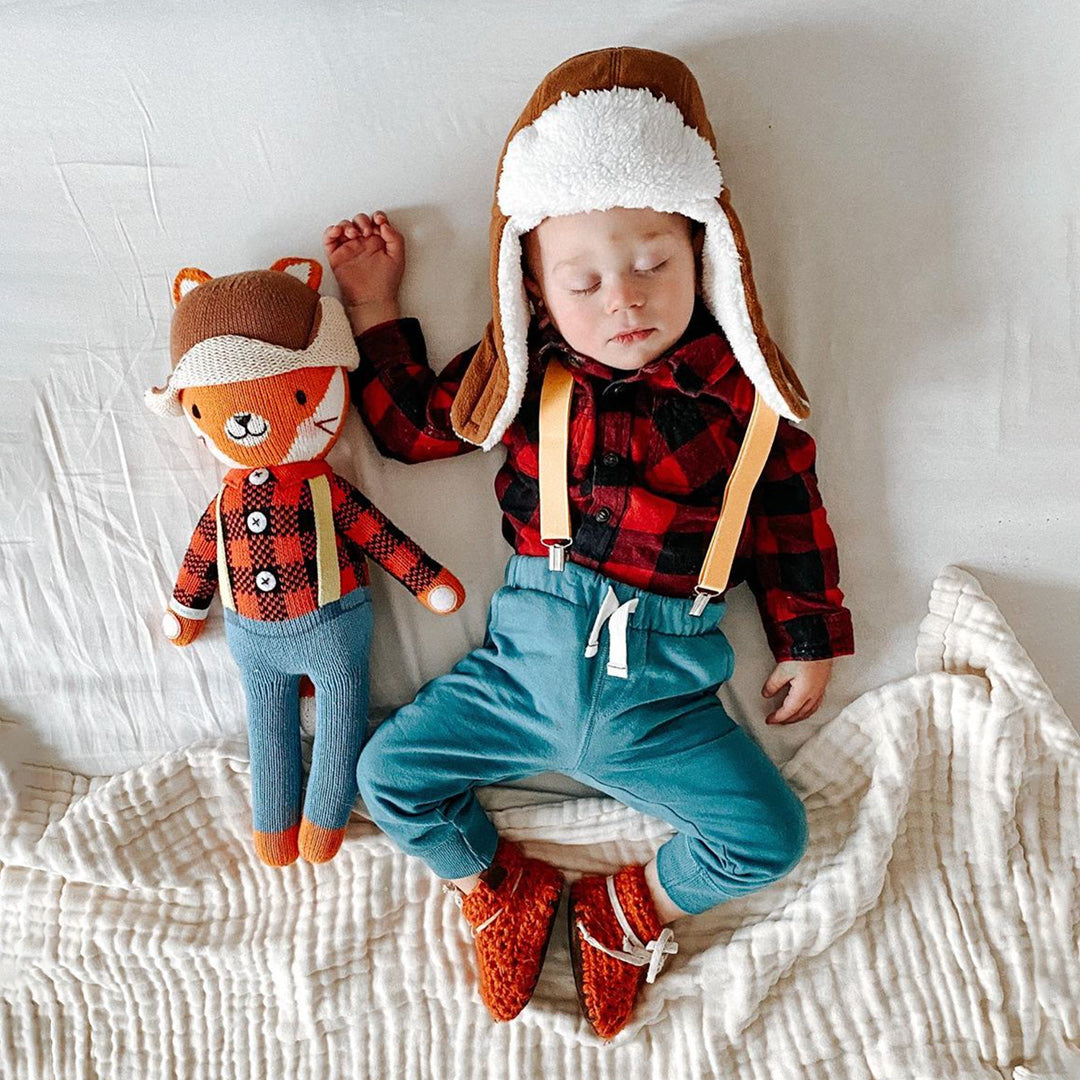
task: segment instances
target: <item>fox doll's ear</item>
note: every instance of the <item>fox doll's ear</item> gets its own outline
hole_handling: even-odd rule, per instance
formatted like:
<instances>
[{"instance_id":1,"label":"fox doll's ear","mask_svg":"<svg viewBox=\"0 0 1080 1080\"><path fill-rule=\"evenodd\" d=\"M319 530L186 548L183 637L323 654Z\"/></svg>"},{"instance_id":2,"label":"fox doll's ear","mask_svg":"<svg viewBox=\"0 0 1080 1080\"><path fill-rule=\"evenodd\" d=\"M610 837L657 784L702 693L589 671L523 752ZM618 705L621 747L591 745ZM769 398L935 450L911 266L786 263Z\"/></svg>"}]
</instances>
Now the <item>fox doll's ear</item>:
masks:
<instances>
[{"instance_id":1,"label":"fox doll's ear","mask_svg":"<svg viewBox=\"0 0 1080 1080\"><path fill-rule=\"evenodd\" d=\"M211 280L211 275L200 269L192 267L186 267L177 274L172 287L172 295L174 307L180 303L181 299L199 285Z\"/></svg>"},{"instance_id":2,"label":"fox doll's ear","mask_svg":"<svg viewBox=\"0 0 1080 1080\"><path fill-rule=\"evenodd\" d=\"M271 270L285 272L297 278L317 293L320 285L323 271L320 263L316 260L292 257L278 259L270 268Z\"/></svg>"}]
</instances>

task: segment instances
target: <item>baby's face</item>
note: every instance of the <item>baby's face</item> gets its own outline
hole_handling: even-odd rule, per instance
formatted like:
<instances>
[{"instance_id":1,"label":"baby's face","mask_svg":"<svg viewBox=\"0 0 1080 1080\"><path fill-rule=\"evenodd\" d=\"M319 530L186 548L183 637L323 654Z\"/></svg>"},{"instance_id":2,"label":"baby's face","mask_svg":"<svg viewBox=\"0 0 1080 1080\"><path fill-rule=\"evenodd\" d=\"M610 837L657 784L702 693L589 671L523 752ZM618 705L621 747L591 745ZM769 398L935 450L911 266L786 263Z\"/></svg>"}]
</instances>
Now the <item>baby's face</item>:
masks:
<instances>
[{"instance_id":1,"label":"baby's face","mask_svg":"<svg viewBox=\"0 0 1080 1080\"><path fill-rule=\"evenodd\" d=\"M526 281L534 300L539 296L560 334L575 351L619 370L636 370L664 353L681 337L690 321L695 302L696 268L689 221L684 217L647 209L617 208L548 218L523 238L533 281Z\"/></svg>"}]
</instances>

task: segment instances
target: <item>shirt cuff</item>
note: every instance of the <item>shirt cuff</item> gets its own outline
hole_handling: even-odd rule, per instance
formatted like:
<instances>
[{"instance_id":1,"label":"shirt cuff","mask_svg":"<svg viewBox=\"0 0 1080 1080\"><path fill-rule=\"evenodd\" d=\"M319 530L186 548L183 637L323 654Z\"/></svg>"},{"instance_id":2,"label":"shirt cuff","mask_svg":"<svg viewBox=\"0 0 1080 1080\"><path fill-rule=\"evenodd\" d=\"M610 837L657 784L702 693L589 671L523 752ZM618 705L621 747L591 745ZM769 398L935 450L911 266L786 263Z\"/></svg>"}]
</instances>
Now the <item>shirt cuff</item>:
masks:
<instances>
[{"instance_id":1,"label":"shirt cuff","mask_svg":"<svg viewBox=\"0 0 1080 1080\"><path fill-rule=\"evenodd\" d=\"M209 607L203 608L195 608L182 603L173 596L170 601L168 606L170 610L188 619L201 621L207 618L209 611Z\"/></svg>"},{"instance_id":2,"label":"shirt cuff","mask_svg":"<svg viewBox=\"0 0 1080 1080\"><path fill-rule=\"evenodd\" d=\"M385 321L369 328L354 338L361 357L371 362L376 369L400 363L403 355L410 358L425 356L424 338L417 318L404 317Z\"/></svg>"},{"instance_id":3,"label":"shirt cuff","mask_svg":"<svg viewBox=\"0 0 1080 1080\"><path fill-rule=\"evenodd\" d=\"M846 608L827 614L802 615L779 623L766 629L770 647L777 661L781 662L786 660L805 661L836 658L842 656L851 655L855 653L851 613Z\"/></svg>"}]
</instances>

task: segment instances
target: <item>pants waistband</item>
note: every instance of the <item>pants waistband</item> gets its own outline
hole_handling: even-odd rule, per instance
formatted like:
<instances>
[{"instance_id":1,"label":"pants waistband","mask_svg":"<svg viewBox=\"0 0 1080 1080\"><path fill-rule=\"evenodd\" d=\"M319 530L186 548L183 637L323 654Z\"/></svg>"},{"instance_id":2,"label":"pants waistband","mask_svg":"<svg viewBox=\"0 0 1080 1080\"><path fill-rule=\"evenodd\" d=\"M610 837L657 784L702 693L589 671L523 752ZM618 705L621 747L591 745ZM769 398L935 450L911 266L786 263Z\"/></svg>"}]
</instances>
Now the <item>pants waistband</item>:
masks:
<instances>
[{"instance_id":1,"label":"pants waistband","mask_svg":"<svg viewBox=\"0 0 1080 1080\"><path fill-rule=\"evenodd\" d=\"M547 558L514 554L506 565L506 586L542 592L559 598L592 612L598 610L611 587L621 604L637 597L638 603L631 622L634 627L684 636L694 636L708 633L714 630L726 610L726 602L713 600L700 617L692 617L690 613L692 598L662 596L612 579L568 560L561 572L550 571Z\"/></svg>"},{"instance_id":2,"label":"pants waistband","mask_svg":"<svg viewBox=\"0 0 1080 1080\"><path fill-rule=\"evenodd\" d=\"M281 620L262 620L246 617L231 609L224 609L225 622L249 633L264 637L291 638L297 634L312 631L330 621L340 614L354 609L370 601L370 586L358 586L337 600L305 614Z\"/></svg>"}]
</instances>

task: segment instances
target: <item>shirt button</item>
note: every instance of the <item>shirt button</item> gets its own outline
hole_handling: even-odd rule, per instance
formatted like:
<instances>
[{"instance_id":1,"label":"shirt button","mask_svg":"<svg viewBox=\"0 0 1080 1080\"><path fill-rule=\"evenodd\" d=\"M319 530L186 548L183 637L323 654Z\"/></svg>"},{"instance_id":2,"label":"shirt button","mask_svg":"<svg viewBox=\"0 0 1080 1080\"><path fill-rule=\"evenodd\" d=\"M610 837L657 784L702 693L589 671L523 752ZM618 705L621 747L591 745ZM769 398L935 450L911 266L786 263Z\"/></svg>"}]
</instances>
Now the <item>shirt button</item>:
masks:
<instances>
[{"instance_id":1,"label":"shirt button","mask_svg":"<svg viewBox=\"0 0 1080 1080\"><path fill-rule=\"evenodd\" d=\"M619 463L619 457L616 453L608 452L602 456L602 464L607 467L613 467Z\"/></svg>"},{"instance_id":2,"label":"shirt button","mask_svg":"<svg viewBox=\"0 0 1080 1080\"><path fill-rule=\"evenodd\" d=\"M602 507L595 513L594 518L596 521L602 524L607 522L611 516L611 510L606 507Z\"/></svg>"},{"instance_id":3,"label":"shirt button","mask_svg":"<svg viewBox=\"0 0 1080 1080\"><path fill-rule=\"evenodd\" d=\"M269 479L270 475L269 471L263 467L255 470L249 474L248 481L253 485L258 486L263 484Z\"/></svg>"},{"instance_id":4,"label":"shirt button","mask_svg":"<svg viewBox=\"0 0 1080 1080\"><path fill-rule=\"evenodd\" d=\"M249 513L246 520L247 526L250 532L256 534L262 534L266 529L268 524L268 520L265 514L260 511L254 511Z\"/></svg>"},{"instance_id":5,"label":"shirt button","mask_svg":"<svg viewBox=\"0 0 1080 1080\"><path fill-rule=\"evenodd\" d=\"M278 583L275 575L270 570L263 570L257 572L255 576L255 583L258 589L263 592L269 592L276 588Z\"/></svg>"}]
</instances>

